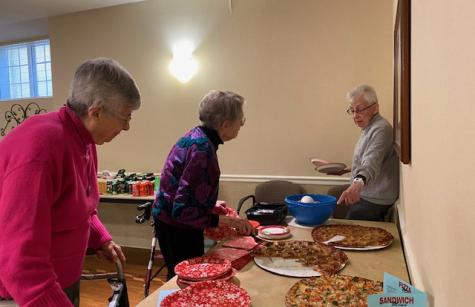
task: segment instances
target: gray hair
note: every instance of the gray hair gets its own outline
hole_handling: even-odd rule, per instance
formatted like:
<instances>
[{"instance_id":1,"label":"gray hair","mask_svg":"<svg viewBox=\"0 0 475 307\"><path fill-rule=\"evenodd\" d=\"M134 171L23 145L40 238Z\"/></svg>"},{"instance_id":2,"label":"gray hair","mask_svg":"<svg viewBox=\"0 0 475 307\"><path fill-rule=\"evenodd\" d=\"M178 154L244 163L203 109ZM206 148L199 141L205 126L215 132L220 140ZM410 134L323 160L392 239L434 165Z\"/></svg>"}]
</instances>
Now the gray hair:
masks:
<instances>
[{"instance_id":1,"label":"gray hair","mask_svg":"<svg viewBox=\"0 0 475 307\"><path fill-rule=\"evenodd\" d=\"M243 105L245 100L242 96L230 91L222 91L212 90L202 98L199 107L199 118L203 125L214 129L218 128L221 123L226 120L233 121L239 119L239 117L243 115Z\"/></svg>"},{"instance_id":2,"label":"gray hair","mask_svg":"<svg viewBox=\"0 0 475 307\"><path fill-rule=\"evenodd\" d=\"M367 85L361 85L356 87L349 92L347 94L347 98L350 103L361 96L363 96L364 100L366 101L369 106L378 102L378 99L375 91L371 86Z\"/></svg>"},{"instance_id":3,"label":"gray hair","mask_svg":"<svg viewBox=\"0 0 475 307\"><path fill-rule=\"evenodd\" d=\"M112 99L118 96L126 101L122 102L134 110L139 108L141 103L139 90L132 76L124 67L114 60L106 58L97 58L95 59L87 60L78 67L71 83L69 96L67 102L68 106L80 117L86 115L89 107L93 106L102 107L107 111L112 111L116 110L120 107L116 99Z\"/></svg>"}]
</instances>

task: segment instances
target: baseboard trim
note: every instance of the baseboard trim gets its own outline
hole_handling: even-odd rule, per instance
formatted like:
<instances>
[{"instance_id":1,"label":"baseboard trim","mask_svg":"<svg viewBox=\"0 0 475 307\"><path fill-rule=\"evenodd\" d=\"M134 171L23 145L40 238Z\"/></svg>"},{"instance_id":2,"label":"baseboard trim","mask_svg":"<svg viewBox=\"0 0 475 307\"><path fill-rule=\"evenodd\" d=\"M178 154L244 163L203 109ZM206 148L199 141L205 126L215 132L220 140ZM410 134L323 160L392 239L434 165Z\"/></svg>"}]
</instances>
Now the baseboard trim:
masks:
<instances>
[{"instance_id":1,"label":"baseboard trim","mask_svg":"<svg viewBox=\"0 0 475 307\"><path fill-rule=\"evenodd\" d=\"M269 175L242 175L222 174L220 178L221 181L234 182L249 182L258 183L267 181L272 180L285 180L293 182L298 184L311 185L344 185L349 183L350 179L349 177L334 177L312 176L291 176Z\"/></svg>"},{"instance_id":2,"label":"baseboard trim","mask_svg":"<svg viewBox=\"0 0 475 307\"><path fill-rule=\"evenodd\" d=\"M402 204L399 199L395 204L398 212L397 216L399 225L399 233L405 259L407 272L409 277L409 282L414 285L419 284L420 280L419 281L419 276L420 276L416 267L416 258L413 251L410 239L407 232L406 226L405 213Z\"/></svg>"}]
</instances>

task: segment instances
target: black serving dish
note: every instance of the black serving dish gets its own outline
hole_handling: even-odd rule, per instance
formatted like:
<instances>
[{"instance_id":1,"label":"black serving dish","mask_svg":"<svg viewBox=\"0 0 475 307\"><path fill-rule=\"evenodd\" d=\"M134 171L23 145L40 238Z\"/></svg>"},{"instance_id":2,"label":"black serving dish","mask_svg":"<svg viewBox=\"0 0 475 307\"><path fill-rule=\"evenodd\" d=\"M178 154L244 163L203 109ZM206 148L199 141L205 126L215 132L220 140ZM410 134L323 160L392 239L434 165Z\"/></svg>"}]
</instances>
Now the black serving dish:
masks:
<instances>
[{"instance_id":1,"label":"black serving dish","mask_svg":"<svg viewBox=\"0 0 475 307\"><path fill-rule=\"evenodd\" d=\"M261 226L272 225L277 225L282 223L287 215L287 205L284 203L254 203L253 206L246 210L245 213L248 220L254 220L259 222Z\"/></svg>"}]
</instances>

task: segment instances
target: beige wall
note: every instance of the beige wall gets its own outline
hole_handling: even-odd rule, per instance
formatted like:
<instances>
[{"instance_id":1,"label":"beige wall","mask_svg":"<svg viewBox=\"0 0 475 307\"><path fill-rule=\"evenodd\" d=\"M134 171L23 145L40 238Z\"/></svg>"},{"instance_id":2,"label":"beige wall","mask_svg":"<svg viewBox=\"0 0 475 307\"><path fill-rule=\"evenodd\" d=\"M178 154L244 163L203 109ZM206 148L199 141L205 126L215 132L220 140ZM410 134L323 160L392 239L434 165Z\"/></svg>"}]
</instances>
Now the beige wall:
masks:
<instances>
[{"instance_id":1,"label":"beige wall","mask_svg":"<svg viewBox=\"0 0 475 307\"><path fill-rule=\"evenodd\" d=\"M466 0L445 1L441 0L412 0L412 47L411 114L412 164L402 167L401 197L403 232L411 275L416 286L428 292L431 299L431 305L436 307L465 306L474 306L475 296L475 267L473 263L475 252L475 237L473 227L475 219L475 208L473 198L475 184L471 177L475 170L475 164L471 161L475 154L475 121L473 117L475 110L473 99L475 95L475 42L473 38L475 2Z\"/></svg>"},{"instance_id":2,"label":"beige wall","mask_svg":"<svg viewBox=\"0 0 475 307\"><path fill-rule=\"evenodd\" d=\"M247 97L246 113L247 121L238 138L226 144L219 151L222 174L312 176L316 175L308 160L315 156L349 163L358 132L344 111L346 107L345 92L356 85L364 82L374 85L379 93L383 115L392 119L392 0L302 0L298 1L274 0L233 1L232 14L227 1L197 0L193 1L179 0L151 1L61 16L50 19L49 25L53 63L55 102L62 104L67 94L69 82L76 66L85 59L100 56L113 57L127 67L136 78L143 96L143 107L134 114L131 131L121 134L114 142L100 147L100 168L113 170L123 168L140 171L159 171L172 144L187 130L197 124L197 102L210 89L231 89ZM197 76L185 85L180 84L169 74L167 66L171 58L171 46L174 40L188 38L198 44L194 55L201 65Z\"/></svg>"},{"instance_id":3,"label":"beige wall","mask_svg":"<svg viewBox=\"0 0 475 307\"><path fill-rule=\"evenodd\" d=\"M245 109L247 121L238 138L219 149L222 178L219 197L235 207L240 198L253 192L257 183L271 179L288 179L302 184L307 192L324 193L330 185L346 183L346 179L318 176L309 162L310 156L349 163L359 131L344 112L346 108L345 93L359 83L372 84L378 91L382 115L392 119L392 0L233 0L231 9L227 0L151 0L145 2L89 11L50 18L48 22L51 44L54 98L43 101L42 106L50 111L64 104L74 70L85 59L102 56L116 58L135 76L143 97L143 106L134 116L131 130L122 134L111 143L99 147L100 169L146 171L159 172L169 150L178 137L197 123L197 103L209 89L231 89L243 95L248 99ZM118 242L133 246L147 247L151 228L132 224L136 208L131 205L103 204L100 211L102 218ZM194 55L201 65L197 76L185 85L178 83L168 72L172 43L182 39L192 40L197 46ZM12 105L0 102L0 114Z\"/></svg>"}]
</instances>

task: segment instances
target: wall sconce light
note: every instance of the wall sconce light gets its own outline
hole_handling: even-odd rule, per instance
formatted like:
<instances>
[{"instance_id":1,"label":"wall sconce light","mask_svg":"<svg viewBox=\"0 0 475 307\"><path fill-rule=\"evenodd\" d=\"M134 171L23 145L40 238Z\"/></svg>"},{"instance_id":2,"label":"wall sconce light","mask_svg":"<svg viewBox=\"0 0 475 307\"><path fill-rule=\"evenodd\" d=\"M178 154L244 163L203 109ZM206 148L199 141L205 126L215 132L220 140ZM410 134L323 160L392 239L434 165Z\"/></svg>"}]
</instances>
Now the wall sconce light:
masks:
<instances>
[{"instance_id":1,"label":"wall sconce light","mask_svg":"<svg viewBox=\"0 0 475 307\"><path fill-rule=\"evenodd\" d=\"M191 79L198 69L198 65L197 60L193 59L192 54L194 50L193 44L189 42L183 42L176 44L173 48L173 58L169 66L170 72L182 83L186 83Z\"/></svg>"}]
</instances>

